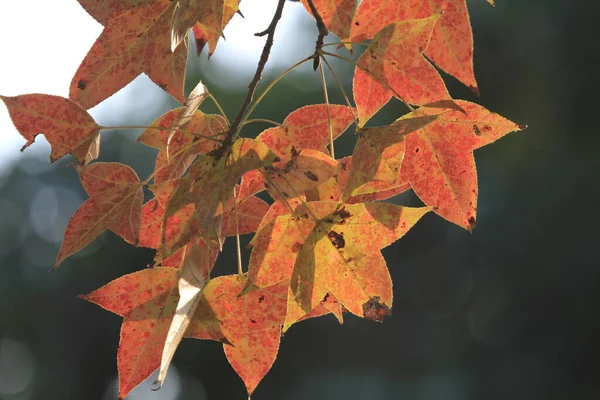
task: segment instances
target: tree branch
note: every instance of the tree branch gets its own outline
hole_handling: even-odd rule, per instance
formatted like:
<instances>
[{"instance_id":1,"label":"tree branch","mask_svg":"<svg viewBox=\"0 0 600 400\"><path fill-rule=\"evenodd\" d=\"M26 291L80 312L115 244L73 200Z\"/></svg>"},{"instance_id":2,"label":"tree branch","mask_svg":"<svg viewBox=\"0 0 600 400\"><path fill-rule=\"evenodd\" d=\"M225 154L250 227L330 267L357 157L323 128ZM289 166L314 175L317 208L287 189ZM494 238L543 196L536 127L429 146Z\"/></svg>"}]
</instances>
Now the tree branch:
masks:
<instances>
[{"instance_id":1,"label":"tree branch","mask_svg":"<svg viewBox=\"0 0 600 400\"><path fill-rule=\"evenodd\" d=\"M319 66L320 61L320 57L319 53L323 46L324 42L324 37L328 35L329 32L315 6L314 5L313 0L306 0L316 21L317 26L318 30L318 37L316 41L315 52L314 56L313 69L316 71Z\"/></svg>"},{"instance_id":2,"label":"tree branch","mask_svg":"<svg viewBox=\"0 0 600 400\"><path fill-rule=\"evenodd\" d=\"M230 148L239 129L241 121L252 100L257 86L262 77L263 72L269 57L271 49L273 45L273 40L276 27L282 15L283 8L286 0L279 0L276 11L270 24L266 30L255 34L255 36L263 36L267 35L267 39L265 44L254 76L248 87L248 91L244 102L232 123L226 137L220 150L224 152Z\"/></svg>"}]
</instances>

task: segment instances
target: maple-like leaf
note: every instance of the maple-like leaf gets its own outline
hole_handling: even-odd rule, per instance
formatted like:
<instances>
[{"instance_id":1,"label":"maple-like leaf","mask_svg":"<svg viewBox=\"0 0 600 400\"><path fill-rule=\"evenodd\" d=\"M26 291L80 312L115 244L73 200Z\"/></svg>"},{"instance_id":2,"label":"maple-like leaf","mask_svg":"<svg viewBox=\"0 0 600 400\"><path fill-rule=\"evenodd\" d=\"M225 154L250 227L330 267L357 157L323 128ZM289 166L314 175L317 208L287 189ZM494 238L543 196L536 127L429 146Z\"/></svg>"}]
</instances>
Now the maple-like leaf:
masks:
<instances>
[{"instance_id":1,"label":"maple-like leaf","mask_svg":"<svg viewBox=\"0 0 600 400\"><path fill-rule=\"evenodd\" d=\"M346 201L349 197L365 194L378 192L408 183L399 181L400 169L404 153L404 139L409 133L422 128L436 119L438 115L415 116L411 114L387 126L363 128L359 133L359 138L354 148L349 175L342 200Z\"/></svg>"},{"instance_id":2,"label":"maple-like leaf","mask_svg":"<svg viewBox=\"0 0 600 400\"><path fill-rule=\"evenodd\" d=\"M399 22L388 25L375 35L367 50L363 53L358 61L353 82L353 90L359 116L359 126L362 126L389 101L394 94L400 95L405 102L419 105L451 99L443 80L433 65L422 54L428 46L431 33L439 18L439 13L426 18Z\"/></svg>"},{"instance_id":3,"label":"maple-like leaf","mask_svg":"<svg viewBox=\"0 0 600 400\"><path fill-rule=\"evenodd\" d=\"M141 211L143 199L143 186L134 170L125 165L117 163L98 162L87 166L77 167L81 182L89 197L77 210L71 218L65 230L64 239L55 264L57 266L67 257L84 248L103 232L108 229L112 231L130 243L137 243L139 238L141 222Z\"/></svg>"},{"instance_id":4,"label":"maple-like leaf","mask_svg":"<svg viewBox=\"0 0 600 400\"><path fill-rule=\"evenodd\" d=\"M156 197L145 204L142 209L142 228L138 245L161 250L157 253L156 261L164 266L169 265L178 266L181 259L182 247L199 240L205 243L202 238L206 235L201 224L193 218L195 206L191 204L183 208L167 219L165 225L165 208L175 188L175 181L169 181L162 184L150 186ZM224 206L221 233L223 238L240 234L254 233L269 208L268 204L254 196L243 199L237 198L235 205L233 195ZM219 249L217 245L213 250L216 254Z\"/></svg>"},{"instance_id":5,"label":"maple-like leaf","mask_svg":"<svg viewBox=\"0 0 600 400\"><path fill-rule=\"evenodd\" d=\"M281 326L284 322L289 281L278 282L270 286L239 297L238 295L247 277L238 275L231 275L218 277L211 280L204 289L204 295L221 324L222 332L231 344L224 344L224 348L227 359L243 381L249 394L253 392L258 384L269 370L276 358L279 347L281 335Z\"/></svg>"},{"instance_id":6,"label":"maple-like leaf","mask_svg":"<svg viewBox=\"0 0 600 400\"><path fill-rule=\"evenodd\" d=\"M168 218L193 203L192 220L200 224L208 238L220 240L222 236L221 227L224 209L232 195L235 185L244 173L269 165L277 160L277 156L263 143L256 140L243 138L235 141L230 149L224 154L203 155L193 163L187 175L178 182L178 186L171 197L166 207L165 218Z\"/></svg>"},{"instance_id":7,"label":"maple-like leaf","mask_svg":"<svg viewBox=\"0 0 600 400\"><path fill-rule=\"evenodd\" d=\"M343 40L349 37L351 25L357 5L357 0L313 0L313 4L321 17L328 30ZM312 15L310 7L307 0L301 0L307 11Z\"/></svg>"},{"instance_id":8,"label":"maple-like leaf","mask_svg":"<svg viewBox=\"0 0 600 400\"><path fill-rule=\"evenodd\" d=\"M166 128L172 128L182 112L185 108L181 107L169 111L151 123L138 139L142 143L160 150L157 156L155 170L154 183L160 183L179 178L185 173L197 155L209 153L217 148L219 144L218 140L223 138L228 127L224 118L219 115L207 114L197 111L192 114L183 131L179 130L173 132ZM213 136L215 140L207 139Z\"/></svg>"},{"instance_id":9,"label":"maple-like leaf","mask_svg":"<svg viewBox=\"0 0 600 400\"><path fill-rule=\"evenodd\" d=\"M172 268L150 268L118 278L92 293L80 297L124 317L117 357L117 363L119 375L119 398L124 399L131 390L154 372L160 365L161 356L171 321L175 312L178 300L177 287L177 270ZM190 324L185 333L187 337L228 342L220 328L219 322L208 303L206 298L201 296Z\"/></svg>"},{"instance_id":10,"label":"maple-like leaf","mask_svg":"<svg viewBox=\"0 0 600 400\"><path fill-rule=\"evenodd\" d=\"M212 27L203 22L196 22L193 27L193 31L196 45L196 52L199 56L205 44L208 44L208 57L212 56L216 49L217 43L222 36L222 31L239 9L239 0L225 0L223 4L222 20L221 27Z\"/></svg>"},{"instance_id":11,"label":"maple-like leaf","mask_svg":"<svg viewBox=\"0 0 600 400\"><path fill-rule=\"evenodd\" d=\"M141 4L109 16L104 29L79 67L71 82L70 97L85 108L91 108L112 95L144 71L154 82L180 102L185 103L183 88L187 58L187 46L180 46L172 53L170 49L170 22L175 3L168 0L157 0L146 4Z\"/></svg>"},{"instance_id":12,"label":"maple-like leaf","mask_svg":"<svg viewBox=\"0 0 600 400\"><path fill-rule=\"evenodd\" d=\"M53 162L70 153L81 164L87 163L98 157L99 149L99 133L100 129L90 114L76 103L63 97L43 94L28 94L12 97L0 96L7 108L12 121L19 132L27 141L20 151L28 147L34 142L37 135L44 134L51 147L50 161Z\"/></svg>"},{"instance_id":13,"label":"maple-like leaf","mask_svg":"<svg viewBox=\"0 0 600 400\"><path fill-rule=\"evenodd\" d=\"M435 14L441 14L440 19L433 31L429 45L425 53L437 66L458 79L477 93L477 83L474 76L473 65L473 41L469 16L465 0L402 0L363 0L360 4L353 20L351 36L353 42L360 42L374 37L377 32L391 23L408 20L429 17Z\"/></svg>"},{"instance_id":14,"label":"maple-like leaf","mask_svg":"<svg viewBox=\"0 0 600 400\"><path fill-rule=\"evenodd\" d=\"M325 153L330 142L330 132L329 119L331 123L331 134L334 140L341 135L350 125L354 120L352 109L346 106L329 104L329 118L326 104L317 104L302 107L292 112L286 117L281 126L267 129L257 136L256 140L260 141L270 147L281 160L275 166L281 169L285 168L285 164L291 160L293 154L297 154L301 150L317 150ZM239 196L243 198L252 195L264 189L265 179L259 171L252 171L243 176Z\"/></svg>"},{"instance_id":15,"label":"maple-like leaf","mask_svg":"<svg viewBox=\"0 0 600 400\"><path fill-rule=\"evenodd\" d=\"M424 203L435 208L435 212L449 221L469 230L474 228L476 220L477 196L478 192L476 171L473 150L490 143L507 134L524 128L476 104L465 101L456 101L465 112L451 110L437 116L437 119L426 126L406 136L404 157L401 165L399 181L409 182L415 192ZM440 111L424 107L415 111L415 115L428 116Z\"/></svg>"},{"instance_id":16,"label":"maple-like leaf","mask_svg":"<svg viewBox=\"0 0 600 400\"><path fill-rule=\"evenodd\" d=\"M257 288L267 287L291 276L291 293L288 305L285 326L289 327L320 304L328 293L334 295L349 312L362 317L370 317L363 308L376 298L378 304L389 309L392 303L391 279L380 250L404 235L430 208L411 208L382 203L343 204L323 201L303 204L296 209L295 215L290 214L277 217L256 234L249 264L248 280L242 293L247 293Z\"/></svg>"}]
</instances>

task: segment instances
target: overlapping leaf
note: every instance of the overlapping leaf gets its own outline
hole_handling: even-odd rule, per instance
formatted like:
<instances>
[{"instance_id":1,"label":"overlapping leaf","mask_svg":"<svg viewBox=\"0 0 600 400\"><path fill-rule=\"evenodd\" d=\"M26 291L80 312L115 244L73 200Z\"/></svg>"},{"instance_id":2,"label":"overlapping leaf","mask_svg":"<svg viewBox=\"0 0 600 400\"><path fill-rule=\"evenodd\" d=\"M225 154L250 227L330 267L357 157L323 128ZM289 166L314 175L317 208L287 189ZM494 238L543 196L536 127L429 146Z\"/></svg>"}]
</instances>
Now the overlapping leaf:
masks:
<instances>
[{"instance_id":1,"label":"overlapping leaf","mask_svg":"<svg viewBox=\"0 0 600 400\"><path fill-rule=\"evenodd\" d=\"M358 140L354 148L348 181L342 198L345 200L353 196L379 192L398 186L406 185L408 183L399 180L400 168L404 153L404 139L406 135L423 127L436 120L437 115L418 116L410 115L386 126L366 128L360 131Z\"/></svg>"},{"instance_id":2,"label":"overlapping leaf","mask_svg":"<svg viewBox=\"0 0 600 400\"><path fill-rule=\"evenodd\" d=\"M142 229L139 245L150 248L159 249L156 260L163 265L178 265L181 257L181 248L198 240L204 241L206 234L201 224L193 218L195 208L195 204L190 204L169 217L165 219L165 208L175 188L174 182L170 181L151 187L156 197L145 204L142 209ZM235 205L233 195L226 204L223 213L221 233L223 238L230 236L255 232L269 207L265 202L254 196L244 199L238 199ZM218 245L212 251L218 251Z\"/></svg>"},{"instance_id":3,"label":"overlapping leaf","mask_svg":"<svg viewBox=\"0 0 600 400\"><path fill-rule=\"evenodd\" d=\"M346 204L341 206L336 202L310 202L298 207L296 215L289 214L277 217L257 233L249 265L249 278L244 290L248 292L256 288L269 286L291 276L291 294L288 304L285 326L289 326L319 305L328 293L334 295L349 312L362 317L367 315L364 310L364 305L377 298L376 303L390 309L392 300L391 280L380 250L402 237L430 208L410 208L381 203Z\"/></svg>"},{"instance_id":4,"label":"overlapping leaf","mask_svg":"<svg viewBox=\"0 0 600 400\"><path fill-rule=\"evenodd\" d=\"M187 46L180 46L171 53L170 36L170 26L171 18L176 3L168 0L156 0L156 1L139 5L119 13L109 15L104 29L81 64L72 80L70 88L70 98L76 101L85 108L90 108L109 97L144 72L158 85L180 102L184 103L183 87L187 57Z\"/></svg>"},{"instance_id":5,"label":"overlapping leaf","mask_svg":"<svg viewBox=\"0 0 600 400\"><path fill-rule=\"evenodd\" d=\"M291 161L293 155L306 150L317 150L325 153L330 142L330 126L327 122L331 121L331 134L334 139L340 136L350 125L354 120L352 111L349 107L340 105L329 105L329 118L326 104L317 104L299 108L288 115L281 126L265 130L256 139L270 147L281 160L274 165L279 170L284 170L287 162ZM264 189L265 180L259 171L252 171L243 176L240 192L242 198L256 193ZM328 162L321 163L324 170L329 170ZM319 161L313 161L314 165Z\"/></svg>"},{"instance_id":6,"label":"overlapping leaf","mask_svg":"<svg viewBox=\"0 0 600 400\"><path fill-rule=\"evenodd\" d=\"M21 151L28 147L34 142L37 135L44 134L51 147L50 161L53 162L70 153L81 164L87 163L97 158L99 151L99 127L89 113L71 100L58 96L39 94L30 94L12 97L0 96L7 107L11 118L18 131L27 141Z\"/></svg>"},{"instance_id":7,"label":"overlapping leaf","mask_svg":"<svg viewBox=\"0 0 600 400\"><path fill-rule=\"evenodd\" d=\"M84 248L105 230L109 229L130 243L137 243L139 238L141 222L141 211L143 199L143 191L142 184L134 170L124 164L99 162L87 166L79 167L78 171L82 185L90 197L79 207L70 220L66 228L63 242L56 261L56 267L67 257Z\"/></svg>"},{"instance_id":8,"label":"overlapping leaf","mask_svg":"<svg viewBox=\"0 0 600 400\"><path fill-rule=\"evenodd\" d=\"M352 24L351 36L352 42L359 42L372 38L384 27L395 22L429 17L435 14L441 14L440 19L433 31L429 45L424 52L437 66L458 79L473 90L477 92L477 84L474 76L473 65L473 41L470 22L465 0L406 0L402 1L392 0L363 0L359 6Z\"/></svg>"},{"instance_id":9,"label":"overlapping leaf","mask_svg":"<svg viewBox=\"0 0 600 400\"><path fill-rule=\"evenodd\" d=\"M351 25L357 5L357 0L313 0L313 4L318 12L327 28L334 34L343 40L349 37ZM301 0L307 11L312 14L310 7L307 0Z\"/></svg>"},{"instance_id":10,"label":"overlapping leaf","mask_svg":"<svg viewBox=\"0 0 600 400\"><path fill-rule=\"evenodd\" d=\"M174 132L167 147L171 131L166 128L171 128L184 107L171 110L156 120L143 132L138 141L160 150L156 160L154 183L161 183L168 180L180 178L187 170L197 155L209 153L217 148L219 144L218 140L223 138L228 125L222 116L207 114L197 111L193 114L184 131L179 130ZM214 136L215 140L205 138Z\"/></svg>"},{"instance_id":11,"label":"overlapping leaf","mask_svg":"<svg viewBox=\"0 0 600 400\"><path fill-rule=\"evenodd\" d=\"M435 208L435 212L446 219L470 231L475 226L477 202L477 178L473 150L490 143L507 134L524 128L476 104L464 101L456 102L466 112L450 111L439 115L435 121L415 132L409 134L405 140L405 151L400 172L400 181L408 182L424 203ZM421 108L414 114L425 116L440 112L430 108Z\"/></svg>"},{"instance_id":12,"label":"overlapping leaf","mask_svg":"<svg viewBox=\"0 0 600 400\"><path fill-rule=\"evenodd\" d=\"M110 311L124 317L121 329L121 335L117 358L119 377L119 396L122 400L133 388L143 381L159 367L163 349L171 321L174 315L178 299L177 286L177 270L172 268L151 268L121 277L82 298L97 304ZM201 296L195 312L185 336L201 339L210 339L224 342L228 341L221 330L218 320L205 297Z\"/></svg>"},{"instance_id":13,"label":"overlapping leaf","mask_svg":"<svg viewBox=\"0 0 600 400\"><path fill-rule=\"evenodd\" d=\"M201 225L208 238L220 240L222 236L221 227L224 209L232 194L236 183L243 174L251 170L263 167L272 164L278 157L264 144L259 141L250 139L238 139L225 154L204 155L194 162L190 168L188 175L177 182L178 186L166 206L165 218L168 218L193 203L193 220Z\"/></svg>"},{"instance_id":14,"label":"overlapping leaf","mask_svg":"<svg viewBox=\"0 0 600 400\"><path fill-rule=\"evenodd\" d=\"M221 329L231 344L225 344L224 348L226 356L233 368L242 379L250 395L275 361L279 347L281 335L281 329L286 313L286 294L288 290L288 281L280 282L240 297L238 295L244 284L245 276L234 275L219 277L211 280L205 289L204 294L221 324Z\"/></svg>"},{"instance_id":15,"label":"overlapping leaf","mask_svg":"<svg viewBox=\"0 0 600 400\"><path fill-rule=\"evenodd\" d=\"M353 82L354 97L357 105L359 117L359 125L361 126L386 104L393 95L400 96L403 101L419 105L450 99L448 92L442 78L436 70L422 54L428 46L431 33L439 18L439 13L423 19L409 20L395 23L388 25L376 34L368 48L359 59L356 69Z\"/></svg>"}]
</instances>

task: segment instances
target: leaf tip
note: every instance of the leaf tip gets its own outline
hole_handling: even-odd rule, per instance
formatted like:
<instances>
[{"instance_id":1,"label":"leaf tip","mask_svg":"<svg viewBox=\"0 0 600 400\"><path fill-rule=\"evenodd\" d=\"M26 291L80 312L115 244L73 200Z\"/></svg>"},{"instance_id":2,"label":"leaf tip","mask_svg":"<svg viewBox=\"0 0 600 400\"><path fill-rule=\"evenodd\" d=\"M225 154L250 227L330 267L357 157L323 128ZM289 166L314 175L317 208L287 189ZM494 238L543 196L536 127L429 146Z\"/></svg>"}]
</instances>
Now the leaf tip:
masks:
<instances>
[{"instance_id":1,"label":"leaf tip","mask_svg":"<svg viewBox=\"0 0 600 400\"><path fill-rule=\"evenodd\" d=\"M388 316L391 316L391 310L386 304L381 302L380 296L372 296L368 301L363 304L363 316L367 319L372 320L378 322L383 322L383 319Z\"/></svg>"}]
</instances>

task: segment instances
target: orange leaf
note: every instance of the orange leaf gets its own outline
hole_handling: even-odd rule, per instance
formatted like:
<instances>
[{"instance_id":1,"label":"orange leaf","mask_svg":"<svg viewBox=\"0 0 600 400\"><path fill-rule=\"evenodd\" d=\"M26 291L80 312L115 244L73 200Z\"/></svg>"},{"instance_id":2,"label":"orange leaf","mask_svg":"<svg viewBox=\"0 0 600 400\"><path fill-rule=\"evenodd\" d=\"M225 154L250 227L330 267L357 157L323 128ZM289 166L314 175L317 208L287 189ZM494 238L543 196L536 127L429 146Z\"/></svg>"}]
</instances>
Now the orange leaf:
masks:
<instances>
[{"instance_id":1,"label":"orange leaf","mask_svg":"<svg viewBox=\"0 0 600 400\"><path fill-rule=\"evenodd\" d=\"M221 239L221 227L224 208L231 197L236 183L245 172L272 164L278 157L265 145L259 141L243 138L235 141L226 154L204 155L193 163L187 175L178 182L178 186L171 197L166 207L165 219L169 217L190 204L194 204L193 215L193 220L200 224L210 239Z\"/></svg>"},{"instance_id":2,"label":"orange leaf","mask_svg":"<svg viewBox=\"0 0 600 400\"><path fill-rule=\"evenodd\" d=\"M70 98L76 101L85 108L91 108L115 93L144 71L154 82L180 102L185 103L183 87L187 57L187 46L180 46L172 53L170 49L170 21L175 3L168 0L156 0L156 1L138 6L110 16L103 31L81 64L71 82L70 91Z\"/></svg>"},{"instance_id":3,"label":"orange leaf","mask_svg":"<svg viewBox=\"0 0 600 400\"><path fill-rule=\"evenodd\" d=\"M375 36L378 31L393 22L429 17L434 14L442 14L433 31L430 43L425 53L435 64L448 73L454 76L474 91L478 91L473 69L473 40L470 22L465 0L407 0L403 1L391 0L363 0L359 6L352 25L351 36L353 42L360 42Z\"/></svg>"},{"instance_id":4,"label":"orange leaf","mask_svg":"<svg viewBox=\"0 0 600 400\"><path fill-rule=\"evenodd\" d=\"M193 26L193 31L196 44L196 52L199 56L205 44L208 44L209 48L208 53L209 57L215 52L218 40L223 36L221 30L213 29L204 23L198 22ZM221 27L224 28L239 9L239 0L225 0L223 7L222 23Z\"/></svg>"},{"instance_id":5,"label":"orange leaf","mask_svg":"<svg viewBox=\"0 0 600 400\"><path fill-rule=\"evenodd\" d=\"M436 115L426 116L415 116L411 113L406 117L386 126L366 128L360 131L358 140L354 148L348 181L342 199L345 200L353 196L378 192L407 183L399 181L400 168L404 152L404 139L406 135L421 128L434 121L437 117Z\"/></svg>"},{"instance_id":6,"label":"orange leaf","mask_svg":"<svg viewBox=\"0 0 600 400\"><path fill-rule=\"evenodd\" d=\"M339 38L343 40L349 37L351 25L357 5L357 0L313 0L313 3L327 28ZM301 0L307 11L312 15L312 13L308 4L307 0Z\"/></svg>"},{"instance_id":7,"label":"orange leaf","mask_svg":"<svg viewBox=\"0 0 600 400\"><path fill-rule=\"evenodd\" d=\"M240 297L238 294L243 286L245 277L238 275L216 277L208 283L204 290L204 294L215 314L221 323L221 329L231 344L224 344L225 354L231 365L243 381L249 394L253 392L258 384L269 370L276 358L279 346L281 334L281 328L286 312L286 295L288 288L288 281L279 282L271 286Z\"/></svg>"},{"instance_id":8,"label":"orange leaf","mask_svg":"<svg viewBox=\"0 0 600 400\"><path fill-rule=\"evenodd\" d=\"M267 287L290 276L292 295L288 303L286 328L317 307L328 293L334 295L347 310L359 316L366 316L362 307L376 297L386 307L391 307L391 280L380 250L404 235L430 208L410 208L382 203L345 204L340 206L337 202L310 202L297 208L296 215L280 215L256 234L249 265L248 280L244 289L244 294L260 287ZM310 209L317 222L302 211Z\"/></svg>"},{"instance_id":9,"label":"orange leaf","mask_svg":"<svg viewBox=\"0 0 600 400\"><path fill-rule=\"evenodd\" d=\"M56 267L67 257L82 249L94 240L100 234L109 229L130 243L137 243L140 233L143 192L142 184L137 175L131 168L123 164L100 162L78 168L79 175L83 186L90 197L79 207L70 220L66 228L63 242L56 261Z\"/></svg>"},{"instance_id":10,"label":"orange leaf","mask_svg":"<svg viewBox=\"0 0 600 400\"><path fill-rule=\"evenodd\" d=\"M218 115L205 114L197 110L192 116L185 128L185 132L175 131L168 146L169 149L167 153L167 142L171 132L168 128L173 127L184 107L180 107L169 111L154 121L149 126L163 129L147 128L137 140L143 143L160 150L156 162L154 182L159 183L169 180L180 178L191 164L198 154L205 154L216 149L219 143L216 141L194 135L190 132L200 135L214 137L221 140L228 127L224 118Z\"/></svg>"},{"instance_id":11,"label":"orange leaf","mask_svg":"<svg viewBox=\"0 0 600 400\"><path fill-rule=\"evenodd\" d=\"M298 197L303 194L306 190L314 188L326 181L335 174L338 162L326 154L316 150L306 149L291 154L288 161L284 163L282 162L277 163L272 166L265 167L265 173L268 178L268 183L265 184L272 198L276 200L281 198L285 199Z\"/></svg>"},{"instance_id":12,"label":"orange leaf","mask_svg":"<svg viewBox=\"0 0 600 400\"><path fill-rule=\"evenodd\" d=\"M124 317L121 329L121 335L117 358L119 377L119 398L125 398L130 391L149 376L159 367L162 351L170 324L174 314L178 299L177 288L177 270L169 268L150 268L121 277L91 293L80 297ZM201 339L209 339L224 342L228 342L220 328L218 320L211 309L205 297L201 298L185 336Z\"/></svg>"},{"instance_id":13,"label":"orange leaf","mask_svg":"<svg viewBox=\"0 0 600 400\"><path fill-rule=\"evenodd\" d=\"M38 134L44 134L51 147L50 161L53 162L70 152L80 164L87 163L98 157L99 147L99 127L89 113L74 102L63 97L41 94L29 94L13 97L0 96L0 98L8 108L9 114L18 131L27 141L21 150L22 151L33 143Z\"/></svg>"},{"instance_id":14,"label":"orange leaf","mask_svg":"<svg viewBox=\"0 0 600 400\"><path fill-rule=\"evenodd\" d=\"M362 126L389 101L393 94L399 94L405 102L420 105L450 98L442 78L436 70L422 54L428 46L432 30L440 17L436 14L428 18L398 22L388 25L376 34L368 48L358 60L353 82L354 97L357 105L359 117L359 126Z\"/></svg>"},{"instance_id":15,"label":"orange leaf","mask_svg":"<svg viewBox=\"0 0 600 400\"><path fill-rule=\"evenodd\" d=\"M290 113L279 127L270 128L262 132L256 139L267 145L280 159L280 169L291 158L292 154L302 150L316 150L327 153L327 146L330 141L330 132L328 123L327 104L317 104L302 107ZM330 104L329 109L333 139L339 137L350 125L354 120L352 110L346 106ZM243 198L256 193L264 189L264 179L259 171L251 171L245 175L241 185L239 197Z\"/></svg>"},{"instance_id":16,"label":"orange leaf","mask_svg":"<svg viewBox=\"0 0 600 400\"><path fill-rule=\"evenodd\" d=\"M410 183L415 192L424 203L435 208L435 212L449 221L469 230L474 228L476 221L477 193L477 178L473 150L490 143L507 134L524 128L476 104L464 101L457 101L457 103L466 113L451 110L438 116L437 120L417 131L409 134L405 140L405 153L400 172L400 180ZM418 115L429 115L439 111L429 108L421 108L414 113Z\"/></svg>"}]
</instances>

